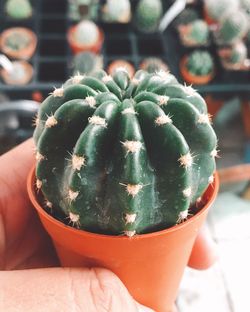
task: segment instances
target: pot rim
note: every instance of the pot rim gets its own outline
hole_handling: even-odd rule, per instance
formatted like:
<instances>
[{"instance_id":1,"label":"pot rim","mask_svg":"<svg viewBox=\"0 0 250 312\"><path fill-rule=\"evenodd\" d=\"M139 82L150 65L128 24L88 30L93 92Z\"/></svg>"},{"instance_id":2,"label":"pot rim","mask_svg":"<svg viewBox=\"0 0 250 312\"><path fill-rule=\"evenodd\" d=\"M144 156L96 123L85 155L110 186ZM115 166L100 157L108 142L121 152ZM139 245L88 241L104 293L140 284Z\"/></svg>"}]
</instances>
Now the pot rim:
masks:
<instances>
[{"instance_id":1,"label":"pot rim","mask_svg":"<svg viewBox=\"0 0 250 312\"><path fill-rule=\"evenodd\" d=\"M126 240L145 239L173 233L184 227L186 227L193 222L207 211L214 201L217 196L219 188L219 176L216 170L214 174L214 182L208 186L207 190L204 192L203 196L206 196L207 191L212 187L212 194L207 200L203 208L193 216L184 222L166 229L164 230L143 234L138 234L132 237L115 235L100 234L98 233L90 232L72 227L56 219L46 212L44 208L40 204L37 199L35 188L35 164L31 169L28 175L27 182L27 190L29 198L34 207L37 211L39 215L43 216L49 222L54 224L54 226L58 227L67 232L71 232L80 236L88 236L93 238L113 240L118 239L122 240Z\"/></svg>"}]
</instances>

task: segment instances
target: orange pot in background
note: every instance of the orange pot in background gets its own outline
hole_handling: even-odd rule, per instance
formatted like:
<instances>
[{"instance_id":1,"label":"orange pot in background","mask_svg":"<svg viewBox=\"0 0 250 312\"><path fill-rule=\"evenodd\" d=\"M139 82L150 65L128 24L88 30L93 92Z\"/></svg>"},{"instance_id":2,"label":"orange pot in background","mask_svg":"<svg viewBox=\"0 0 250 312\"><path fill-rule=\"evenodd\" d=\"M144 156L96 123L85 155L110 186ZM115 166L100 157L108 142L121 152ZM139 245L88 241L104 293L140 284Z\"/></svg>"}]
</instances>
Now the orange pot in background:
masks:
<instances>
[{"instance_id":1,"label":"orange pot in background","mask_svg":"<svg viewBox=\"0 0 250 312\"><path fill-rule=\"evenodd\" d=\"M138 235L131 238L124 236L113 236L97 234L75 229L62 223L51 216L42 208L37 200L34 188L34 168L28 178L28 191L31 201L38 213L44 227L51 237L53 241L62 266L73 267L81 266L94 267L92 266L107 268L114 272L123 282L133 297L139 302L153 309L158 312L170 312L177 295L179 284L185 268L188 262L192 249L195 240L199 230L205 219L209 209L217 196L219 182L216 174L214 184L209 186L203 197L206 204L197 214L183 223L165 230L148 234Z\"/></svg>"},{"instance_id":2,"label":"orange pot in background","mask_svg":"<svg viewBox=\"0 0 250 312\"><path fill-rule=\"evenodd\" d=\"M209 83L212 80L214 76L214 72L211 72L210 74L202 76L197 76L190 73L187 68L187 56L185 56L181 59L180 64L180 71L183 78L185 82L192 84L201 85Z\"/></svg>"},{"instance_id":3,"label":"orange pot in background","mask_svg":"<svg viewBox=\"0 0 250 312\"><path fill-rule=\"evenodd\" d=\"M74 39L74 33L76 29L76 25L69 27L69 29L67 35L68 42L72 50L73 54L78 54L76 53L88 51L92 52L96 54L99 54L103 44L104 39L104 35L103 31L99 28L98 27L99 32L99 36L97 42L93 45L81 45L77 43Z\"/></svg>"}]
</instances>

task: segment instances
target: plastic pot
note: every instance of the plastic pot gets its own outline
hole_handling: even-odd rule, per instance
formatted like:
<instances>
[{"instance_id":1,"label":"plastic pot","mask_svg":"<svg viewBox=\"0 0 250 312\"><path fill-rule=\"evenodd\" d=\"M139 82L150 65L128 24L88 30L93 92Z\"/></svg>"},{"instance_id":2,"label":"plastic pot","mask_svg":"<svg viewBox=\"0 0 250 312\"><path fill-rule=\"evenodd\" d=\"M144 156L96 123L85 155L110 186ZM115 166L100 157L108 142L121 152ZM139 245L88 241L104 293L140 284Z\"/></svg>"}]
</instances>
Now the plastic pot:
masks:
<instances>
[{"instance_id":1,"label":"plastic pot","mask_svg":"<svg viewBox=\"0 0 250 312\"><path fill-rule=\"evenodd\" d=\"M37 44L37 37L34 32L27 28L23 27L12 27L14 28L9 28L2 32L0 36L0 50L9 57L13 59L18 59L29 60L33 55L35 51ZM20 38L21 36L25 37L28 41L28 44L24 47L20 49L12 49L7 43L8 39L14 34Z\"/></svg>"},{"instance_id":2,"label":"plastic pot","mask_svg":"<svg viewBox=\"0 0 250 312\"><path fill-rule=\"evenodd\" d=\"M74 25L69 28L67 35L67 39L70 46L74 55L75 54L82 52L88 51L92 52L96 54L99 54L103 44L104 39L104 35L103 31L99 28L98 27L99 33L98 40L94 43L96 44L88 45L82 45L78 43L78 42L74 40L74 33L76 29L77 25Z\"/></svg>"},{"instance_id":3,"label":"plastic pot","mask_svg":"<svg viewBox=\"0 0 250 312\"><path fill-rule=\"evenodd\" d=\"M139 302L153 309L158 312L170 312L177 295L179 285L184 269L188 262L192 249L195 240L199 230L205 219L209 209L217 195L219 182L216 174L213 185L210 185L202 198L206 203L200 211L188 220L183 223L165 230L149 234L137 235L132 238L121 236L111 236L92 233L70 227L55 219L43 209L37 199L37 193L34 189L35 181L34 167L28 178L28 193L31 201L38 213L44 227L52 239L62 266L71 267L87 266L88 267L103 267L111 270L121 279L133 297Z\"/></svg>"},{"instance_id":4,"label":"plastic pot","mask_svg":"<svg viewBox=\"0 0 250 312\"><path fill-rule=\"evenodd\" d=\"M181 59L180 64L180 71L182 76L185 81L186 82L192 84L201 85L209 83L213 78L214 76L214 71L213 71L207 75L200 76L196 75L194 75L188 71L187 66L187 56L185 56Z\"/></svg>"}]
</instances>

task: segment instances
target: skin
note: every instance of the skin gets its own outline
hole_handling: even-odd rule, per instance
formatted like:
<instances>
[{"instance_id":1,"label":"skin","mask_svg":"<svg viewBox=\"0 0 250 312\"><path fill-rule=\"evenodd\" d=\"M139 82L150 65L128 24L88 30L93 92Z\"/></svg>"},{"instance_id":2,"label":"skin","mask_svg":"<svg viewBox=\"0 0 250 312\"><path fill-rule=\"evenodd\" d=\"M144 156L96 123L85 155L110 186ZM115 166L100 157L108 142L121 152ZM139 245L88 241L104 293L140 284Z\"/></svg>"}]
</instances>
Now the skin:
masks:
<instances>
[{"instance_id":1,"label":"skin","mask_svg":"<svg viewBox=\"0 0 250 312\"><path fill-rule=\"evenodd\" d=\"M22 310L28 312L59 311L66 312L71 311L78 312L82 311L97 312L108 311L112 312L121 311L152 311L134 301L118 277L108 270L100 268L60 268L54 249L37 216L29 201L26 190L26 177L34 161L33 144L32 140L28 140L11 151L0 157L0 289L0 311L11 312ZM215 262L216 255L210 239L202 231L197 239L198 247L202 249L204 256L201 263L191 256L189 264L193 267L205 269ZM194 248L193 255L198 249Z\"/></svg>"}]
</instances>

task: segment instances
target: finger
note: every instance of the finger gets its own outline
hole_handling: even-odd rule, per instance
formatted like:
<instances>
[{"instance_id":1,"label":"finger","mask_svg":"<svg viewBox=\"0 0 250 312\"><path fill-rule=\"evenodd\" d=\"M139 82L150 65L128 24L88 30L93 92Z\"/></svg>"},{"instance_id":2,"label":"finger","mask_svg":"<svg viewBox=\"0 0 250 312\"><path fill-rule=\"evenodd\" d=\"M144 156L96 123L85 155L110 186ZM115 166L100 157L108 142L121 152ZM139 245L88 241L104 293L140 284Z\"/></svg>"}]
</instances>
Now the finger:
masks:
<instances>
[{"instance_id":1,"label":"finger","mask_svg":"<svg viewBox=\"0 0 250 312\"><path fill-rule=\"evenodd\" d=\"M211 236L211 235L205 227L203 227L200 231L195 241L190 258L188 264L191 268L193 268L201 270L207 269L213 265L216 262L217 258L217 247Z\"/></svg>"},{"instance_id":2,"label":"finger","mask_svg":"<svg viewBox=\"0 0 250 312\"><path fill-rule=\"evenodd\" d=\"M14 311L19 303L19 310L36 312L45 311L58 311L62 312L77 311L87 311L100 312L104 311L115 312L138 312L138 307L133 299L118 277L108 270L97 268L90 269L84 268L55 268L51 269L42 269L4 272L0 273L0 288L3 300L0 301L0 311ZM142 311L153 311L147 310L142 306Z\"/></svg>"}]
</instances>

